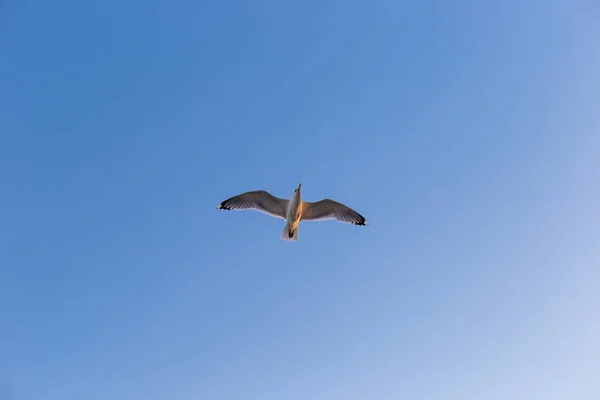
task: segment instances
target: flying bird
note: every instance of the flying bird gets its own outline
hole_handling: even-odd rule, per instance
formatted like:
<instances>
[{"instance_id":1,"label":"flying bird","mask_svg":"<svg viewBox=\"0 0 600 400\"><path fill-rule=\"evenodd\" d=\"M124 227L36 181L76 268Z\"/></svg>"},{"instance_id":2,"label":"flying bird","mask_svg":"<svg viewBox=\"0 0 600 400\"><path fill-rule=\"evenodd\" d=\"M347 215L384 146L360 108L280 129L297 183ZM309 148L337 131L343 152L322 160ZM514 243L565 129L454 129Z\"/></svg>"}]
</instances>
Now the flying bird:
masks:
<instances>
[{"instance_id":1,"label":"flying bird","mask_svg":"<svg viewBox=\"0 0 600 400\"><path fill-rule=\"evenodd\" d=\"M343 204L329 199L325 199L315 202L306 202L302 200L301 189L302 184L298 185L290 199L282 199L274 196L264 190L251 191L243 193L225 200L218 205L216 209L233 210L245 210L252 209L285 220L286 224L280 239L298 241L298 226L301 221L313 221L334 219L340 222L363 226L368 225L368 221L360 214Z\"/></svg>"}]
</instances>

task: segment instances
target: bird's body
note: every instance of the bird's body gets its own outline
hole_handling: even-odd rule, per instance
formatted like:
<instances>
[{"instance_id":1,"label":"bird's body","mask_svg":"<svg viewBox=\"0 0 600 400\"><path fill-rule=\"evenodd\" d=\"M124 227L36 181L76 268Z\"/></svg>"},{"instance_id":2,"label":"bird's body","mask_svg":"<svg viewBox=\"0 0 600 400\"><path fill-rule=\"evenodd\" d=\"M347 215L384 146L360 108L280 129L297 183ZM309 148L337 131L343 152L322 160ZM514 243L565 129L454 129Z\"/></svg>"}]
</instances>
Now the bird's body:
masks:
<instances>
[{"instance_id":1,"label":"bird's body","mask_svg":"<svg viewBox=\"0 0 600 400\"><path fill-rule=\"evenodd\" d=\"M295 191L292 196L288 202L287 210L286 215L286 226L282 234L282 239L293 239L295 233L297 237L297 230L302 214L302 201L300 189L300 185ZM284 237L287 233L287 238Z\"/></svg>"},{"instance_id":2,"label":"bird's body","mask_svg":"<svg viewBox=\"0 0 600 400\"><path fill-rule=\"evenodd\" d=\"M327 199L312 203L303 201L301 193L301 183L289 200L278 198L263 190L246 192L228 199L219 204L218 209L235 210L253 209L285 220L286 224L281 236L282 240L298 240L298 226L301 221L313 221L331 219L335 219L342 222L365 226L369 223L363 216L343 204Z\"/></svg>"}]
</instances>

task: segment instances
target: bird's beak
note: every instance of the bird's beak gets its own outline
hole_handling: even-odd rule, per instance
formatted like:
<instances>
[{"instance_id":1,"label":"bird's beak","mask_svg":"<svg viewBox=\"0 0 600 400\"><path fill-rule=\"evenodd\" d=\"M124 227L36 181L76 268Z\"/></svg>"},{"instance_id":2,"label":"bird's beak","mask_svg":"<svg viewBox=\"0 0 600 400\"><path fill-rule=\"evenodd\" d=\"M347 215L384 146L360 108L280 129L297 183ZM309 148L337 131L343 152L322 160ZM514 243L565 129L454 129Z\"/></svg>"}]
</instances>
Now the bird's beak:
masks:
<instances>
[{"instance_id":1,"label":"bird's beak","mask_svg":"<svg viewBox=\"0 0 600 400\"><path fill-rule=\"evenodd\" d=\"M300 183L298 187L298 191L300 189L302 184Z\"/></svg>"}]
</instances>

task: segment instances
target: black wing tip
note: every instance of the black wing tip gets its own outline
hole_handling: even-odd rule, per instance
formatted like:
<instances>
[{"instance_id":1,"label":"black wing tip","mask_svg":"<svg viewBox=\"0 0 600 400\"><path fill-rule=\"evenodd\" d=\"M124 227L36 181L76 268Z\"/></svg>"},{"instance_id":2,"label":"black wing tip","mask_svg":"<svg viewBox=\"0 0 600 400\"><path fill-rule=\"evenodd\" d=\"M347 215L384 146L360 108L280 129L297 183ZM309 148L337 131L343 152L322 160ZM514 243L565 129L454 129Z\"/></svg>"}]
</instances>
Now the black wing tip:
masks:
<instances>
[{"instance_id":1,"label":"black wing tip","mask_svg":"<svg viewBox=\"0 0 600 400\"><path fill-rule=\"evenodd\" d=\"M368 220L364 217L361 215L359 215L359 217L357 221L352 223L355 225L360 226L368 226L369 224Z\"/></svg>"},{"instance_id":2,"label":"black wing tip","mask_svg":"<svg viewBox=\"0 0 600 400\"><path fill-rule=\"evenodd\" d=\"M217 207L217 209L229 210L233 210L224 202L222 203L220 203Z\"/></svg>"},{"instance_id":3,"label":"black wing tip","mask_svg":"<svg viewBox=\"0 0 600 400\"><path fill-rule=\"evenodd\" d=\"M229 210L233 210L230 205L232 201L236 196L233 196L221 202L217 207L217 209Z\"/></svg>"}]
</instances>

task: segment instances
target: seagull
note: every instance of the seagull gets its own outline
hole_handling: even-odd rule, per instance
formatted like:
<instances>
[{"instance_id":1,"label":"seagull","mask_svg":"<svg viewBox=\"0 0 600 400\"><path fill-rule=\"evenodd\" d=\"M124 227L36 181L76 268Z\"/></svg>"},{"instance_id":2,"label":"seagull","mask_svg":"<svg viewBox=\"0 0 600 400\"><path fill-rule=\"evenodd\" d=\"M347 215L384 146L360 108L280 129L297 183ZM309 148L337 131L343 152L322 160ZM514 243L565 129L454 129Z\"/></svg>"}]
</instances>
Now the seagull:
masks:
<instances>
[{"instance_id":1,"label":"seagull","mask_svg":"<svg viewBox=\"0 0 600 400\"><path fill-rule=\"evenodd\" d=\"M280 239L288 241L298 241L298 226L301 221L336 220L340 222L363 226L369 225L368 221L360 214L343 204L329 199L325 199L315 202L302 202L301 189L302 184L299 184L289 200L276 197L264 190L249 191L225 200L218 205L216 209L231 210L245 210L252 209L287 221Z\"/></svg>"}]
</instances>

